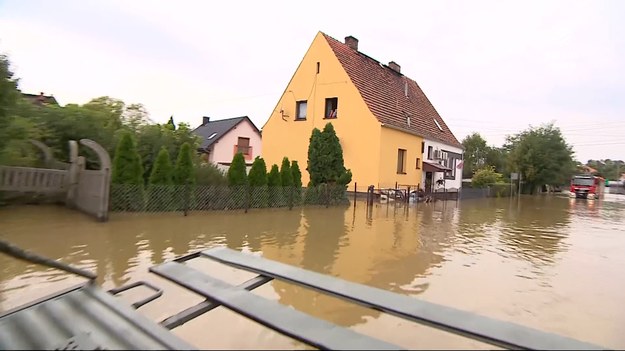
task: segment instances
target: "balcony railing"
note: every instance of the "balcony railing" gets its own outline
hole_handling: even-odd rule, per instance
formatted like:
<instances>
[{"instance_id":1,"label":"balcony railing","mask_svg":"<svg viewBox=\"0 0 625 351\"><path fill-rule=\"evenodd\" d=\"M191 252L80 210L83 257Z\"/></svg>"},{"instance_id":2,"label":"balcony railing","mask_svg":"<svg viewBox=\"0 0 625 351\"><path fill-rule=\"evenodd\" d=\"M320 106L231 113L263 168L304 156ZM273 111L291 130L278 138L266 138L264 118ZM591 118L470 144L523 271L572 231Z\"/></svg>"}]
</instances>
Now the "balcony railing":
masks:
<instances>
[{"instance_id":1,"label":"balcony railing","mask_svg":"<svg viewBox=\"0 0 625 351\"><path fill-rule=\"evenodd\" d=\"M251 160L253 157L253 148L252 146L248 146L236 145L235 143L233 150L233 155L237 153L241 152L246 160Z\"/></svg>"}]
</instances>

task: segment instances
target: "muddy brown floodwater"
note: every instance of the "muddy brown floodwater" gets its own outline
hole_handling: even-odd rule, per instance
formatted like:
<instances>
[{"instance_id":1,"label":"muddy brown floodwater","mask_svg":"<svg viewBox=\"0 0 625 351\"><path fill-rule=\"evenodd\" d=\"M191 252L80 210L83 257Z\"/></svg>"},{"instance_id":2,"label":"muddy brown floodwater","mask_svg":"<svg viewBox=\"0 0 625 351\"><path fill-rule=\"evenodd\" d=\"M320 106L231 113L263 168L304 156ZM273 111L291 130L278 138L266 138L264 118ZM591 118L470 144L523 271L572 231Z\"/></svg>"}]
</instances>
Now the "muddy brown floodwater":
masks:
<instances>
[{"instance_id":1,"label":"muddy brown floodwater","mask_svg":"<svg viewBox=\"0 0 625 351\"><path fill-rule=\"evenodd\" d=\"M235 212L203 212L184 217L180 213L158 214L113 214L108 223L98 223L79 213L56 206L25 206L0 209L0 236L24 248L98 273L98 282L107 289L140 279L147 280L166 289L164 296L138 310L157 322L200 301L201 297L185 291L148 272L149 267L184 254L216 245L257 253L274 260L437 303L614 348L625 348L625 196L608 195L604 200L594 202L554 196L523 197L519 199L487 199L402 206L378 204L368 213L364 201L341 208L309 208L294 210L254 210L246 214ZM307 289L280 282L273 282L254 291L259 294L313 315L408 348L491 348L481 343L409 323L388 315L324 296ZM221 307L176 329L175 333L200 348L286 349L306 347ZM0 256L0 310L3 311L82 281L66 273ZM254 275L215 264L195 260L191 264L231 283L242 282ZM146 292L138 291L122 297L130 302Z\"/></svg>"}]
</instances>

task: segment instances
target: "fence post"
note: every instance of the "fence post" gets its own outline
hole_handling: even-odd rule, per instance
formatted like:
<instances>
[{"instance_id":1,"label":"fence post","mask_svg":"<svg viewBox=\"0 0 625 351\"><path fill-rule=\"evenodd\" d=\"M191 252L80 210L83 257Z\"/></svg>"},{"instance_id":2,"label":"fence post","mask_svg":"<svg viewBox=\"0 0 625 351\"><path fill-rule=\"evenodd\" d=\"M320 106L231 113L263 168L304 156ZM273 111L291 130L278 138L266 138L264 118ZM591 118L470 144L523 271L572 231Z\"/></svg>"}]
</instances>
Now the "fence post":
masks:
<instances>
[{"instance_id":1,"label":"fence post","mask_svg":"<svg viewBox=\"0 0 625 351\"><path fill-rule=\"evenodd\" d=\"M409 202L410 198L410 193L411 187L409 186L407 187L406 196L406 203L409 203L410 201Z\"/></svg>"},{"instance_id":2,"label":"fence post","mask_svg":"<svg viewBox=\"0 0 625 351\"><path fill-rule=\"evenodd\" d=\"M292 186L288 186L289 191L288 200L289 210L292 210L293 206L294 198L294 191L293 193L294 187Z\"/></svg>"},{"instance_id":3,"label":"fence post","mask_svg":"<svg viewBox=\"0 0 625 351\"><path fill-rule=\"evenodd\" d=\"M354 185L354 203L356 202L357 192L357 182L355 182Z\"/></svg>"}]
</instances>

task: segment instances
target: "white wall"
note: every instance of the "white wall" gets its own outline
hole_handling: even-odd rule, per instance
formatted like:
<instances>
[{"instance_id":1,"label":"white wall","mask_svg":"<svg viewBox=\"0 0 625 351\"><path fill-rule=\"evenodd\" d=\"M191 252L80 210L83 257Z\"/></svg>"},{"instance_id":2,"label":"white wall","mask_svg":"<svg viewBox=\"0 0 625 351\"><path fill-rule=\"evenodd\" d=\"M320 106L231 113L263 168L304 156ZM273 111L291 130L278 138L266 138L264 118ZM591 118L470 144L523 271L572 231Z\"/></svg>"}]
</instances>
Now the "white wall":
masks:
<instances>
[{"instance_id":1,"label":"white wall","mask_svg":"<svg viewBox=\"0 0 625 351\"><path fill-rule=\"evenodd\" d=\"M234 155L234 147L238 141L238 137L243 137L250 138L250 145L252 148L251 157L246 158L246 163L250 163L253 162L254 158L261 155L262 143L260 135L249 121L244 120L226 134L215 143L213 145L213 149L210 156L210 161L214 163L230 163Z\"/></svg>"},{"instance_id":2,"label":"white wall","mask_svg":"<svg viewBox=\"0 0 625 351\"><path fill-rule=\"evenodd\" d=\"M216 164L217 168L221 170L222 170L226 175L229 169L230 165L218 164ZM246 171L249 175L250 168L251 170L251 165L246 165Z\"/></svg>"},{"instance_id":3,"label":"white wall","mask_svg":"<svg viewBox=\"0 0 625 351\"><path fill-rule=\"evenodd\" d=\"M434 150L443 150L456 153L461 154L463 153L462 149L455 147L436 141L432 140L424 139L425 143L422 161L433 163L439 162L432 159L427 159L428 153L428 147L432 146ZM457 160L452 164L447 165L450 168L455 169L455 179L446 179L444 187L448 189L453 188L460 189L462 182L462 169L455 168L462 160ZM438 179L444 178L444 172L437 172L433 174L433 189L444 188L435 184ZM423 183L425 184L426 171L423 171Z\"/></svg>"}]
</instances>

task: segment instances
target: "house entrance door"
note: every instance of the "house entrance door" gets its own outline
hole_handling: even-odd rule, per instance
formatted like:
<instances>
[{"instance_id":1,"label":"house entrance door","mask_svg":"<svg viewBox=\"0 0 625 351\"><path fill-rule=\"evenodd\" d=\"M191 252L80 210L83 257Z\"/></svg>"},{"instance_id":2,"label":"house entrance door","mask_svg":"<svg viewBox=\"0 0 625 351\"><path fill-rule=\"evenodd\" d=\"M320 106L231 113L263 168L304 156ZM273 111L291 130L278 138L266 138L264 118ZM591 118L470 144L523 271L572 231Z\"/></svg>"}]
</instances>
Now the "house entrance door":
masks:
<instances>
[{"instance_id":1,"label":"house entrance door","mask_svg":"<svg viewBox=\"0 0 625 351\"><path fill-rule=\"evenodd\" d=\"M424 189L426 193L430 193L432 192L433 180L433 172L426 172L425 175L425 189Z\"/></svg>"}]
</instances>

